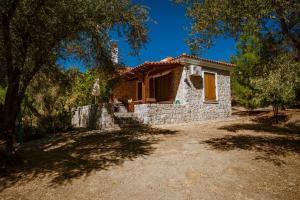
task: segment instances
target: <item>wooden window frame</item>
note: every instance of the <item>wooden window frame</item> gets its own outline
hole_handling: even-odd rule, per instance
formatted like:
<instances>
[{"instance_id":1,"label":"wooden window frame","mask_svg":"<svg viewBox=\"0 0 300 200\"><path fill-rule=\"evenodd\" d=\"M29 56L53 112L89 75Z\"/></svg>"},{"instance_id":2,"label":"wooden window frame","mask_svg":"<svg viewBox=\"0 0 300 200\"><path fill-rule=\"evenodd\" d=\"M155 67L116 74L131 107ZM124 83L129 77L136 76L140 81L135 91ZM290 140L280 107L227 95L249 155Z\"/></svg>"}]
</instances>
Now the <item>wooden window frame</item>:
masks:
<instances>
[{"instance_id":1,"label":"wooden window frame","mask_svg":"<svg viewBox=\"0 0 300 200\"><path fill-rule=\"evenodd\" d=\"M202 101L205 103L218 103L219 96L218 93L218 76L217 72L205 69L206 70L202 70L202 75L203 79L202 77L203 84L202 97ZM216 99L214 100L205 100L205 76L204 78L205 73L207 73L214 74L215 78L215 91Z\"/></svg>"},{"instance_id":2,"label":"wooden window frame","mask_svg":"<svg viewBox=\"0 0 300 200\"><path fill-rule=\"evenodd\" d=\"M143 82L139 80L136 82L136 100L138 101L142 101L143 100ZM140 100L139 97L139 83L141 83L142 85L141 84L142 88L142 95L141 93L142 96Z\"/></svg>"}]
</instances>

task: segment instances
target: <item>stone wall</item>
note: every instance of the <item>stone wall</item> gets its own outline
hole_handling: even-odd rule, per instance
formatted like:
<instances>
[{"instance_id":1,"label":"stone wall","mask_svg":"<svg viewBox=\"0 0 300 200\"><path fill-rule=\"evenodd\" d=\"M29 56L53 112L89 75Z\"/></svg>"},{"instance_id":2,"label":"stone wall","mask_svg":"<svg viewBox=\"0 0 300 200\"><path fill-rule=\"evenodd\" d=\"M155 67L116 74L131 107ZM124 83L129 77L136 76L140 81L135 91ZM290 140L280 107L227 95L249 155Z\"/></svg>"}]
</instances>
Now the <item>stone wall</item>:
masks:
<instances>
[{"instance_id":1,"label":"stone wall","mask_svg":"<svg viewBox=\"0 0 300 200\"><path fill-rule=\"evenodd\" d=\"M71 123L74 128L80 128L99 129L104 129L115 128L114 120L113 117L108 110L108 106L105 104L100 104L98 105L91 105L83 106L75 108L72 109L72 118Z\"/></svg>"},{"instance_id":2,"label":"stone wall","mask_svg":"<svg viewBox=\"0 0 300 200\"><path fill-rule=\"evenodd\" d=\"M149 124L163 124L178 123L186 121L190 121L190 115L186 110L187 106L183 105L169 104L137 104L139 105L135 105L135 112L138 118L142 123Z\"/></svg>"},{"instance_id":3,"label":"stone wall","mask_svg":"<svg viewBox=\"0 0 300 200\"><path fill-rule=\"evenodd\" d=\"M136 104L134 113L120 113L118 117L135 118L139 122L147 124L161 124L182 123L192 121L197 121L227 117L231 115L231 102L230 79L230 72L228 71L202 67L201 69L202 73L205 71L216 73L217 102L205 102L203 95L203 81L199 76L196 78L189 78L189 70L188 66L183 68L178 68L172 72L175 77L173 83L176 87L176 95L172 104ZM109 114L107 106L95 105L89 105L73 109L72 123L74 127L78 127L102 129L116 127L115 121L116 115Z\"/></svg>"},{"instance_id":4,"label":"stone wall","mask_svg":"<svg viewBox=\"0 0 300 200\"><path fill-rule=\"evenodd\" d=\"M188 80L189 71L185 68L182 73L175 100L173 104L141 104L135 105L135 112L140 121L147 124L163 124L178 123L192 121L199 121L209 119L223 118L231 115L231 102L230 79L230 72L221 70L206 68L202 68L202 71L216 72L217 86L217 101L208 103L209 102L204 102L203 93L202 79L194 80Z\"/></svg>"}]
</instances>

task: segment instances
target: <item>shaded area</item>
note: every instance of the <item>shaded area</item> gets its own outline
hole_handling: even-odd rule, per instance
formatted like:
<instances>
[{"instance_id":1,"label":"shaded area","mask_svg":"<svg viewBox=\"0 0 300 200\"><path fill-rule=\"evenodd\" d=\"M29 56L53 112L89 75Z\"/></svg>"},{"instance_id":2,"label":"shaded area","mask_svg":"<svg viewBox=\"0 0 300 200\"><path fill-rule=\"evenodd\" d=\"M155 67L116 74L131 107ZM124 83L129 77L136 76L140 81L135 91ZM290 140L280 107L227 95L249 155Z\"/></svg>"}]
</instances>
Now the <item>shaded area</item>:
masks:
<instances>
[{"instance_id":1,"label":"shaded area","mask_svg":"<svg viewBox=\"0 0 300 200\"><path fill-rule=\"evenodd\" d=\"M267 110L241 110L235 109L233 106L233 110L232 115L241 116L255 116L268 113L271 111Z\"/></svg>"},{"instance_id":2,"label":"shaded area","mask_svg":"<svg viewBox=\"0 0 300 200\"><path fill-rule=\"evenodd\" d=\"M266 124L276 124L276 119L273 114L274 113L268 113L268 115L264 115L253 118L252 121L259 123ZM291 114L279 113L278 114L277 119L279 123L284 123L288 121L292 116Z\"/></svg>"},{"instance_id":3,"label":"shaded area","mask_svg":"<svg viewBox=\"0 0 300 200\"><path fill-rule=\"evenodd\" d=\"M261 155L254 158L258 160L263 160L273 162L274 164L279 166L285 163L278 156L284 156L289 152L300 154L300 139L281 137L254 136L250 135L238 135L234 136L228 135L221 138L213 138L205 141L202 143L207 144L211 147L216 150L224 151L237 150L243 150L254 151L264 153Z\"/></svg>"},{"instance_id":4,"label":"shaded area","mask_svg":"<svg viewBox=\"0 0 300 200\"><path fill-rule=\"evenodd\" d=\"M241 150L254 151L260 153L260 155L256 156L254 160L262 160L271 162L276 165L279 166L286 163L280 159L280 156L284 156L288 153L295 153L300 154L300 125L299 120L279 125L275 125L272 121L269 120L271 116L260 116L252 119L247 123L236 123L220 127L219 130L225 130L230 132L237 133L240 131L247 131L256 132L256 135L246 135L242 134L234 135L227 135L223 137L219 138L214 138L201 142L204 144L206 144L216 150L224 151L237 150ZM290 116L286 115L282 115L281 120L283 122L287 122Z\"/></svg>"},{"instance_id":5,"label":"shaded area","mask_svg":"<svg viewBox=\"0 0 300 200\"><path fill-rule=\"evenodd\" d=\"M227 125L229 126L225 126L218 128L220 129L232 132L237 132L241 130L246 130L258 132L267 132L275 134L284 135L291 135L300 136L300 127L298 124L292 123L288 124L284 126L277 126L265 124L249 123L236 123L238 124Z\"/></svg>"},{"instance_id":6,"label":"shaded area","mask_svg":"<svg viewBox=\"0 0 300 200\"><path fill-rule=\"evenodd\" d=\"M1 184L0 191L12 186L19 181L29 181L37 177L49 176L51 181L50 185L53 186L71 181L82 176L88 175L94 171L99 170L105 170L112 166L121 164L127 160L132 160L136 158L150 155L155 149L152 145L159 142L159 135L171 135L177 132L162 129L158 129L145 126L137 126L129 129L123 129L119 131L108 131L104 132L98 131L74 131L57 135L51 138L47 138L24 145L20 152L24 160L24 164L16 168L7 170L0 178Z\"/></svg>"},{"instance_id":7,"label":"shaded area","mask_svg":"<svg viewBox=\"0 0 300 200\"><path fill-rule=\"evenodd\" d=\"M190 79L193 85L196 89L200 89L203 88L203 81L201 76L190 76Z\"/></svg>"},{"instance_id":8,"label":"shaded area","mask_svg":"<svg viewBox=\"0 0 300 200\"><path fill-rule=\"evenodd\" d=\"M277 124L276 122L276 118L274 117L274 113L268 109L247 110L240 110L239 108L233 107L232 110L232 115L242 117L247 116L252 117L252 121L254 122L266 124ZM292 116L291 112L299 112L298 110L294 110L292 111L283 111L279 112L277 118L279 123L284 123L289 121Z\"/></svg>"},{"instance_id":9,"label":"shaded area","mask_svg":"<svg viewBox=\"0 0 300 200\"><path fill-rule=\"evenodd\" d=\"M257 132L268 132L273 134L284 135L292 135L296 137L300 137L300 122L299 120L292 122L287 123L283 125L279 125L273 124L270 122L262 120L256 118L251 121L258 122L260 123L237 123L225 126L220 127L219 129L228 131L233 132L237 132L241 130L247 130Z\"/></svg>"}]
</instances>

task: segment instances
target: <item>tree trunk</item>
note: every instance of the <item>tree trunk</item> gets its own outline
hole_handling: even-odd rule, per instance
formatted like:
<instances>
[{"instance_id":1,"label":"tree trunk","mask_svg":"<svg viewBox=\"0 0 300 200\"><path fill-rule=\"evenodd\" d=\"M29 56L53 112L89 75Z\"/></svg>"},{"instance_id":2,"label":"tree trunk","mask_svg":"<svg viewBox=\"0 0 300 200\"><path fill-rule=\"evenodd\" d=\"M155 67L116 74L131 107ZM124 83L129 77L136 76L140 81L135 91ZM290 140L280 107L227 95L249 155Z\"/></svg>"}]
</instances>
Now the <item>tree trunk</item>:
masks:
<instances>
[{"instance_id":1,"label":"tree trunk","mask_svg":"<svg viewBox=\"0 0 300 200\"><path fill-rule=\"evenodd\" d=\"M19 91L20 85L20 77L18 74L14 74L14 76L10 77L9 81L8 82L8 86L5 98L5 101L3 109L3 114L4 120L3 118L1 127L3 130L4 137L6 141L6 152L7 156L11 156L13 155L15 151L14 146L14 139L16 135L16 123L18 115L20 112L21 102L23 97L23 93Z\"/></svg>"},{"instance_id":2,"label":"tree trunk","mask_svg":"<svg viewBox=\"0 0 300 200\"><path fill-rule=\"evenodd\" d=\"M273 112L276 123L277 125L279 121L278 120L278 110L279 106L277 105L273 105Z\"/></svg>"}]
</instances>

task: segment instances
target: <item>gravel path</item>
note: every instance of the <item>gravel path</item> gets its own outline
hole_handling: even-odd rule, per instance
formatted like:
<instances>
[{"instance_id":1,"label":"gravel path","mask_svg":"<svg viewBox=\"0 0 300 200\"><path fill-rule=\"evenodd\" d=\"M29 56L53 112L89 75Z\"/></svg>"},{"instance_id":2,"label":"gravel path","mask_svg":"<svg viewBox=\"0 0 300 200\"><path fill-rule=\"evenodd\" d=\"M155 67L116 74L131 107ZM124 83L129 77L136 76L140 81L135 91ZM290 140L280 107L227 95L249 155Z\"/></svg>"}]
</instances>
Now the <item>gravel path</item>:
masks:
<instances>
[{"instance_id":1,"label":"gravel path","mask_svg":"<svg viewBox=\"0 0 300 200\"><path fill-rule=\"evenodd\" d=\"M0 189L0 199L65 199L116 199L120 200L137 199L149 200L154 199L293 199L300 199L300 153L299 110L288 121L278 126L258 122L248 117L184 124L161 126L153 128L143 128L136 131L109 133L90 132L65 134L59 137L32 143L24 147L26 154L30 152L30 156L26 157L27 163L24 168L15 170L10 177L2 178L0 184L5 183Z\"/></svg>"}]
</instances>

